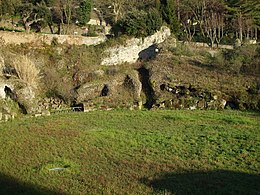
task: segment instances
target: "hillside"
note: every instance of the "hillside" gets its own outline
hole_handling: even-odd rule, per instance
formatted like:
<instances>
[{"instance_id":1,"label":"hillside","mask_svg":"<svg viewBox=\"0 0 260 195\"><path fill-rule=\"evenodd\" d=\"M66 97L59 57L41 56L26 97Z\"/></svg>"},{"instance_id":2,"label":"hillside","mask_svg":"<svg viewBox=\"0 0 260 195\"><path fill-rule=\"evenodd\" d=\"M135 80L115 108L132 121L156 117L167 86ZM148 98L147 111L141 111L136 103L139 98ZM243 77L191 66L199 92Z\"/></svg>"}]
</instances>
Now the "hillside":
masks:
<instances>
[{"instance_id":1,"label":"hillside","mask_svg":"<svg viewBox=\"0 0 260 195\"><path fill-rule=\"evenodd\" d=\"M151 109L224 109L228 108L245 110L260 110L260 80L259 45L247 45L234 49L222 49L214 50L207 48L197 48L180 43L176 44L176 39L170 36L166 27L161 31L144 39L138 39L123 37L111 39L101 44L92 46L63 44L53 41L51 45L43 44L26 43L18 45L7 45L2 47L0 51L0 61L1 73L0 77L1 119L6 120L24 114L45 115L54 112L66 110L71 107L83 111L89 111L97 109L125 108L134 109L146 108ZM127 60L133 63L122 63Z\"/></svg>"}]
</instances>

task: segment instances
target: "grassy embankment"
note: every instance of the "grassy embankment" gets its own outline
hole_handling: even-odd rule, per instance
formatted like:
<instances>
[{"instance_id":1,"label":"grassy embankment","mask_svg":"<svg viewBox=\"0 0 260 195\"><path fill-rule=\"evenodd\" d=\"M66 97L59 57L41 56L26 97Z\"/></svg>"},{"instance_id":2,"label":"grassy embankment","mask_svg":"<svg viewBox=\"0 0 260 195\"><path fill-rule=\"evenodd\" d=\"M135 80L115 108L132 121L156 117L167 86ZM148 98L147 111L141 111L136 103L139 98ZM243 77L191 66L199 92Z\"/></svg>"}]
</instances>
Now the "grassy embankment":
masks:
<instances>
[{"instance_id":1,"label":"grassy embankment","mask_svg":"<svg viewBox=\"0 0 260 195\"><path fill-rule=\"evenodd\" d=\"M164 193L191 194L257 194L260 190L260 169L259 165L260 155L260 117L259 113L231 111L155 111L128 111L120 110L107 112L98 111L89 113L74 113L54 115L50 117L21 119L0 124L0 194L44 194L48 193L67 194L98 194L102 193L131 194ZM58 167L65 168L62 170L49 170Z\"/></svg>"}]
</instances>

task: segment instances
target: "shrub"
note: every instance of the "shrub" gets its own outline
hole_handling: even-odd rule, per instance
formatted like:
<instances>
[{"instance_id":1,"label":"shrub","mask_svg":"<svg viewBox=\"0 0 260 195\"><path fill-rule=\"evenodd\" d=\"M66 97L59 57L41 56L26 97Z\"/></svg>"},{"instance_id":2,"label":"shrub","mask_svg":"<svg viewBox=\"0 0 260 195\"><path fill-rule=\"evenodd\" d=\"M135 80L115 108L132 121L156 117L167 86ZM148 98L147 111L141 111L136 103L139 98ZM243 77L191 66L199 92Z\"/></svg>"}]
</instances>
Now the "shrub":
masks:
<instances>
[{"instance_id":1,"label":"shrub","mask_svg":"<svg viewBox=\"0 0 260 195\"><path fill-rule=\"evenodd\" d=\"M163 20L170 26L172 32L177 33L178 33L179 29L179 24L176 13L175 12L176 8L175 1L173 0L169 0L167 1L161 1L160 10L160 11L162 15Z\"/></svg>"},{"instance_id":2,"label":"shrub","mask_svg":"<svg viewBox=\"0 0 260 195\"><path fill-rule=\"evenodd\" d=\"M43 72L45 72L45 76L43 79L44 88L45 94L47 97L56 97L60 99L61 99L67 103L69 103L73 98L72 99L73 95L71 89L73 89L73 84L71 80L72 79L67 78L66 75L63 75L53 68L48 68Z\"/></svg>"},{"instance_id":3,"label":"shrub","mask_svg":"<svg viewBox=\"0 0 260 195\"><path fill-rule=\"evenodd\" d=\"M115 24L112 29L112 32L117 36L121 34L125 34L130 36L139 37L143 37L151 35L158 30L159 30L162 25L162 20L157 10L153 9L152 9L147 12L146 12L142 10L135 10L129 13L122 19Z\"/></svg>"},{"instance_id":4,"label":"shrub","mask_svg":"<svg viewBox=\"0 0 260 195\"><path fill-rule=\"evenodd\" d=\"M230 71L234 73L242 73L259 74L260 72L259 62L260 52L260 46L246 45L241 47L240 47L233 50L222 50L222 52L215 56L211 59L211 64L216 68L221 69L226 71Z\"/></svg>"},{"instance_id":5,"label":"shrub","mask_svg":"<svg viewBox=\"0 0 260 195\"><path fill-rule=\"evenodd\" d=\"M78 13L79 17L79 24L82 25L86 25L89 20L90 20L90 16L92 5L92 0L83 0L80 4Z\"/></svg>"},{"instance_id":6,"label":"shrub","mask_svg":"<svg viewBox=\"0 0 260 195\"><path fill-rule=\"evenodd\" d=\"M87 33L83 33L82 36L86 36L93 37L98 36L97 32L102 32L103 28L102 30L99 26L92 25L88 25L88 32Z\"/></svg>"},{"instance_id":7,"label":"shrub","mask_svg":"<svg viewBox=\"0 0 260 195\"><path fill-rule=\"evenodd\" d=\"M31 60L26 56L22 55L18 55L17 57L14 57L11 63L11 65L15 70L18 78L22 80L26 83L33 87L37 87L38 81L39 76L38 78L39 71L36 67L33 61Z\"/></svg>"}]
</instances>

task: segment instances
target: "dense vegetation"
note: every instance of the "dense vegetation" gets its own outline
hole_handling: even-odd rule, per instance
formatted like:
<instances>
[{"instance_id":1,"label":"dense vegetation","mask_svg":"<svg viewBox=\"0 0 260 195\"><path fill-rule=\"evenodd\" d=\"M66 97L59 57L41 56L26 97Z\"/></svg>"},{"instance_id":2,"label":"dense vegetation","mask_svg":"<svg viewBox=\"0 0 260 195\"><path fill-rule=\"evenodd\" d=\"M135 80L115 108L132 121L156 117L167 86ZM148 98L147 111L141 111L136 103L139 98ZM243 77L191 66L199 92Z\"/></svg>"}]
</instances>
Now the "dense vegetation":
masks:
<instances>
[{"instance_id":1,"label":"dense vegetation","mask_svg":"<svg viewBox=\"0 0 260 195\"><path fill-rule=\"evenodd\" d=\"M126 0L92 0L80 0L82 1L70 0L63 1L57 0L0 0L0 19L16 18L20 18L25 29L28 33L32 27L40 31L44 26L48 25L51 33L55 33L53 29L56 25L58 29L57 33L66 33L71 24L84 25L88 22L92 10L96 13L101 23L105 21L105 23L114 26L115 34L125 33L129 35L138 36L144 36L158 29L161 23L161 19L170 26L173 32L181 39L187 41L198 40L207 42L212 45L215 43L233 43L237 37L241 42L251 39L258 39L260 23L260 6L259 1L251 0L229 0L227 1L221 0L144 0L140 1L136 0L129 2ZM158 28L153 28L155 24Z\"/></svg>"},{"instance_id":2,"label":"dense vegetation","mask_svg":"<svg viewBox=\"0 0 260 195\"><path fill-rule=\"evenodd\" d=\"M260 151L259 138L260 118L259 113L255 113L231 111L220 112L216 111L137 111L116 110L112 111L99 111L88 113L70 113L54 115L50 117L36 118L27 118L0 124L0 176L0 194L44 194L48 193L81 194L89 193L94 194L108 193L123 194L169 193L186 194L256 194L260 191L259 165ZM56 170L52 168L61 168Z\"/></svg>"}]
</instances>

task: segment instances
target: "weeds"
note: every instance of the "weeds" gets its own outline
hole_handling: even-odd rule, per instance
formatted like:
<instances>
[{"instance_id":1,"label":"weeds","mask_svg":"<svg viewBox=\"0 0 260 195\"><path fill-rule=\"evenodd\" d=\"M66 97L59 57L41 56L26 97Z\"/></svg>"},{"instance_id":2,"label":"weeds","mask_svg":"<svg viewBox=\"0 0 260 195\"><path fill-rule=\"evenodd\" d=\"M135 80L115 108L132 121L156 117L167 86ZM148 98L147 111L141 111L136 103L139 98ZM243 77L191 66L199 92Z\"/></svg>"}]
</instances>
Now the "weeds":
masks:
<instances>
[{"instance_id":1,"label":"weeds","mask_svg":"<svg viewBox=\"0 0 260 195\"><path fill-rule=\"evenodd\" d=\"M19 55L15 57L14 57L11 62L11 66L14 68L19 79L23 81L31 86L36 88L38 86L39 74L40 71L38 70L32 60L30 60L28 56Z\"/></svg>"}]
</instances>

